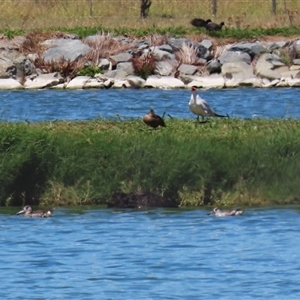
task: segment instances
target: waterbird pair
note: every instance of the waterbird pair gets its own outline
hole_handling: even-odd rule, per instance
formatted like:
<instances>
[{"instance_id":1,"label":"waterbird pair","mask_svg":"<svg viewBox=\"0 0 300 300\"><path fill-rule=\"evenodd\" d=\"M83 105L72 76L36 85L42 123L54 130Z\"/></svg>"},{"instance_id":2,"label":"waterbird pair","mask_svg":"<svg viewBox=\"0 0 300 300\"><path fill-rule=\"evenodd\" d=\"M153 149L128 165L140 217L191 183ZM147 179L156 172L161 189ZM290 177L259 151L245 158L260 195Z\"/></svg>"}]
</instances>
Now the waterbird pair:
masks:
<instances>
[{"instance_id":1,"label":"waterbird pair","mask_svg":"<svg viewBox=\"0 0 300 300\"><path fill-rule=\"evenodd\" d=\"M32 207L28 205L26 205L22 210L17 213L17 215L24 214L24 216L28 217L32 217L45 218L52 216L52 211L50 210L41 210L33 211Z\"/></svg>"},{"instance_id":2,"label":"waterbird pair","mask_svg":"<svg viewBox=\"0 0 300 300\"><path fill-rule=\"evenodd\" d=\"M204 117L218 117L222 118L227 117L229 118L228 114L226 115L221 115L214 112L206 101L199 96L196 86L192 86L191 89L191 95L189 103L189 108L191 112L197 115L197 122L202 123L206 123L207 121L208 120L204 121ZM145 124L155 129L159 126L166 127L165 123L163 119L163 118L156 114L155 113L153 109L150 109L150 112L143 117L143 120ZM199 118L201 115L202 121L203 122L199 122Z\"/></svg>"},{"instance_id":3,"label":"waterbird pair","mask_svg":"<svg viewBox=\"0 0 300 300\"><path fill-rule=\"evenodd\" d=\"M235 216L242 215L244 212L245 211L239 208L231 210L228 210L222 211L220 208L216 207L209 213L208 214L208 215L213 214L218 217L231 216Z\"/></svg>"}]
</instances>

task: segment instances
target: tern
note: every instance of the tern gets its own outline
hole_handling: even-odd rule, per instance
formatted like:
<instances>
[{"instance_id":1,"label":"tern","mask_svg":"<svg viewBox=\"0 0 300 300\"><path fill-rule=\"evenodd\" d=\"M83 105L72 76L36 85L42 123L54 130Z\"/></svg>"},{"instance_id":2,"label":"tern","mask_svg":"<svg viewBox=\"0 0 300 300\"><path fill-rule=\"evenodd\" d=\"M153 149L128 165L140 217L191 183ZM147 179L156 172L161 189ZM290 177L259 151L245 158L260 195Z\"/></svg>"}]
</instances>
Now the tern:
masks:
<instances>
[{"instance_id":1,"label":"tern","mask_svg":"<svg viewBox=\"0 0 300 300\"><path fill-rule=\"evenodd\" d=\"M202 122L200 123L204 123L208 121L204 121L204 117L230 117L227 115L220 115L216 113L212 110L207 102L198 95L197 88L196 86L192 86L191 90L192 94L189 103L189 108L191 112L197 115L197 120L199 123L199 116L203 117L202 118Z\"/></svg>"}]
</instances>

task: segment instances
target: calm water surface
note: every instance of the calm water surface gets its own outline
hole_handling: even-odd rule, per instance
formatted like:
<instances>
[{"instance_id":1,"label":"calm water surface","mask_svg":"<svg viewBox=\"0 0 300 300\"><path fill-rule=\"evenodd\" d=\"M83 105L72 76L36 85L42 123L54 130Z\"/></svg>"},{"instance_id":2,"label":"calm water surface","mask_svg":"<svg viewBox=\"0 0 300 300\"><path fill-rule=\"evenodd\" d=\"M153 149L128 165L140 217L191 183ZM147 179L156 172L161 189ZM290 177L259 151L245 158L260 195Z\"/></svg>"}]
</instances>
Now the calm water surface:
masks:
<instances>
[{"instance_id":1,"label":"calm water surface","mask_svg":"<svg viewBox=\"0 0 300 300\"><path fill-rule=\"evenodd\" d=\"M188 110L188 103L190 96L190 90L160 90L152 89L148 90L144 89L140 90L127 89L115 90L117 89L77 90L72 91L66 90L61 91L53 90L23 91L0 91L0 121L23 121L26 119L32 122L39 121L54 120L58 119L63 120L87 120L100 117L105 118L114 118L117 114L124 118L138 118L143 116L152 106L158 114L168 113L174 117L185 118L192 118L196 117ZM217 112L223 114L228 113L231 117L244 118L260 117L267 118L300 118L300 89L296 88L278 88L260 89L246 88L244 89L232 89L218 90L214 89L204 90L200 90L201 96L208 101L212 108Z\"/></svg>"},{"instance_id":2,"label":"calm water surface","mask_svg":"<svg viewBox=\"0 0 300 300\"><path fill-rule=\"evenodd\" d=\"M127 211L103 209L57 209L51 219L34 219L15 215L15 211L0 211L0 280L1 284L0 299L179 299L300 299L300 263L299 259L300 223L300 207L288 207L278 209L270 208L258 209L252 208L247 210L243 216L219 218L207 215L207 210L163 210Z\"/></svg>"},{"instance_id":3,"label":"calm water surface","mask_svg":"<svg viewBox=\"0 0 300 300\"><path fill-rule=\"evenodd\" d=\"M300 299L300 241L300 208L291 207L278 209L248 209L242 217L220 218L208 216L206 210L163 210L123 211L103 209L89 209L83 210L57 209L51 219L33 219L15 215L16 211L0 209L0 299L203 299ZM39 91L0 91L0 121L20 121L83 120L98 118L113 118L118 114L123 118L139 118L152 107L161 114L165 111L175 117L194 118L187 106L190 95L189 90L86 90L66 91L43 90ZM300 89L257 89L205 90L200 93L217 112L240 118L262 117L267 118L300 118Z\"/></svg>"}]
</instances>

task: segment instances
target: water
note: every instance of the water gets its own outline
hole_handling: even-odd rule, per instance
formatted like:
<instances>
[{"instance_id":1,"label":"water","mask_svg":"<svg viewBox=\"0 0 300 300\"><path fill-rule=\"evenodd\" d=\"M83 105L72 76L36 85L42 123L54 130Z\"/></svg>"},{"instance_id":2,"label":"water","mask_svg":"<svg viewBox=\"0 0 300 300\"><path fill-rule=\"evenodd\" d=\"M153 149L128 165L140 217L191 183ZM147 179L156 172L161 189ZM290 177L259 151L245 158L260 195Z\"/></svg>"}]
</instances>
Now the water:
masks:
<instances>
[{"instance_id":1,"label":"water","mask_svg":"<svg viewBox=\"0 0 300 300\"><path fill-rule=\"evenodd\" d=\"M300 299L300 267L298 242L300 238L300 207L279 208L248 209L243 216L224 218L209 217L206 210L161 209L138 211L126 211L103 209L56 209L51 219L34 219L14 215L18 210L0 208L0 299L179 299ZM100 117L113 118L118 114L123 118L141 118L152 106L160 115L165 111L174 117L185 118L194 118L187 106L190 95L189 90L84 90L68 91L42 90L38 91L0 91L1 110L0 120L13 122L27 120L31 122L57 120L87 120ZM200 93L218 113L227 113L233 117L244 118L260 117L269 118L300 118L300 89L271 89L204 90Z\"/></svg>"},{"instance_id":2,"label":"water","mask_svg":"<svg viewBox=\"0 0 300 300\"><path fill-rule=\"evenodd\" d=\"M144 89L140 90L126 89L117 90L113 89L95 90L71 90L5 91L0 91L0 120L13 122L27 120L31 122L61 120L88 120L98 118L115 118L117 114L122 118L139 118L149 111L152 106L160 116L164 112L178 118L192 118L196 117L188 110L188 103L190 96L190 90L151 90ZM300 89L294 88L282 88L260 89L246 88L244 89L232 89L218 90L214 89L200 90L201 96L208 101L211 106L217 113L228 114L232 117L247 118L259 117L264 118L300 118Z\"/></svg>"},{"instance_id":3,"label":"water","mask_svg":"<svg viewBox=\"0 0 300 300\"><path fill-rule=\"evenodd\" d=\"M167 210L161 209L137 211L126 211L95 208L85 209L56 209L52 218L45 219L35 219L14 215L15 211L3 209L0 213L0 280L1 284L0 299L177 299L300 299L300 264L299 260L300 220L300 207L279 208L249 209L241 216L220 218L207 215L208 210L198 209L191 210L177 209Z\"/></svg>"}]
</instances>

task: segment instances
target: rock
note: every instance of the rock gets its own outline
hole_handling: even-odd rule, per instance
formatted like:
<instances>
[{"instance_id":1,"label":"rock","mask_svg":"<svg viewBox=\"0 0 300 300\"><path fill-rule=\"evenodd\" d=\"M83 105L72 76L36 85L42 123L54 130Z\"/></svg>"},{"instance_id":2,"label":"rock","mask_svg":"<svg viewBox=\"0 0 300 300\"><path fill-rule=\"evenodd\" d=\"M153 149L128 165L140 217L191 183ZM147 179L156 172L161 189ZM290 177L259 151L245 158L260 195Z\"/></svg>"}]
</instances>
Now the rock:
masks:
<instances>
[{"instance_id":1,"label":"rock","mask_svg":"<svg viewBox=\"0 0 300 300\"><path fill-rule=\"evenodd\" d=\"M161 77L153 75L151 76L149 76L146 81L144 86L150 88L160 88L164 89L173 88L183 88L185 87L184 83L180 80L176 78L168 76Z\"/></svg>"},{"instance_id":2,"label":"rock","mask_svg":"<svg viewBox=\"0 0 300 300\"><path fill-rule=\"evenodd\" d=\"M215 58L209 61L208 62L206 66L207 70L209 73L210 74L217 73L221 73L221 66L222 66L219 60Z\"/></svg>"},{"instance_id":3,"label":"rock","mask_svg":"<svg viewBox=\"0 0 300 300\"><path fill-rule=\"evenodd\" d=\"M242 62L249 64L251 63L251 57L248 53L240 51L224 51L220 56L218 59L219 60L221 64L229 63Z\"/></svg>"},{"instance_id":4,"label":"rock","mask_svg":"<svg viewBox=\"0 0 300 300\"><path fill-rule=\"evenodd\" d=\"M50 73L48 74L43 74L36 76L30 76L26 77L26 80L24 84L24 88L29 89L40 89L45 88L52 87L60 83L63 83L64 81L60 74L56 73Z\"/></svg>"},{"instance_id":5,"label":"rock","mask_svg":"<svg viewBox=\"0 0 300 300\"><path fill-rule=\"evenodd\" d=\"M167 59L171 60L175 60L175 59L174 55L167 51L160 50L160 49L154 46L155 47L150 47L150 50L154 56L155 60L159 61L163 60L167 60ZM146 54L149 52L147 51L145 52L147 52Z\"/></svg>"},{"instance_id":6,"label":"rock","mask_svg":"<svg viewBox=\"0 0 300 300\"><path fill-rule=\"evenodd\" d=\"M197 72L198 68L197 66L185 64L182 64L178 69L179 72L180 70L180 74L189 75L193 75Z\"/></svg>"},{"instance_id":7,"label":"rock","mask_svg":"<svg viewBox=\"0 0 300 300\"><path fill-rule=\"evenodd\" d=\"M300 65L300 58L296 59L294 59L293 62L294 65Z\"/></svg>"},{"instance_id":8,"label":"rock","mask_svg":"<svg viewBox=\"0 0 300 300\"><path fill-rule=\"evenodd\" d=\"M261 42L257 41L253 43L247 42L242 42L233 44L230 49L232 51L241 51L249 54L252 60L256 55L267 52L268 50Z\"/></svg>"},{"instance_id":9,"label":"rock","mask_svg":"<svg viewBox=\"0 0 300 300\"><path fill-rule=\"evenodd\" d=\"M259 58L257 62L255 67L255 71L256 75L258 75L263 78L271 79L280 79L281 77L280 73L274 70L273 71L274 66L272 63L272 55L270 54L262 54Z\"/></svg>"},{"instance_id":10,"label":"rock","mask_svg":"<svg viewBox=\"0 0 300 300\"><path fill-rule=\"evenodd\" d=\"M145 82L145 80L138 76L129 76L128 75L127 80L131 87L136 88L143 88L145 85L146 80Z\"/></svg>"},{"instance_id":11,"label":"rock","mask_svg":"<svg viewBox=\"0 0 300 300\"><path fill-rule=\"evenodd\" d=\"M115 79L114 81L114 85L113 83L112 88L129 88L130 86L129 82L126 80L121 80Z\"/></svg>"},{"instance_id":12,"label":"rock","mask_svg":"<svg viewBox=\"0 0 300 300\"><path fill-rule=\"evenodd\" d=\"M116 63L117 64L123 62L129 62L132 57L132 55L128 52L124 52L122 53L110 56L110 59L115 61Z\"/></svg>"},{"instance_id":13,"label":"rock","mask_svg":"<svg viewBox=\"0 0 300 300\"><path fill-rule=\"evenodd\" d=\"M188 82L188 87L191 88L192 86L196 86L200 88L224 88L225 84L225 81L222 75L216 74L214 74L210 76L194 76L193 80L189 83Z\"/></svg>"},{"instance_id":14,"label":"rock","mask_svg":"<svg viewBox=\"0 0 300 300\"><path fill-rule=\"evenodd\" d=\"M245 79L255 77L252 67L248 64L242 61L237 61L239 62L231 63L227 63L223 64L222 69L222 75L227 78L229 79L233 79L237 80L242 81Z\"/></svg>"},{"instance_id":15,"label":"rock","mask_svg":"<svg viewBox=\"0 0 300 300\"><path fill-rule=\"evenodd\" d=\"M74 78L66 85L65 89L83 89L87 83L91 80L91 77L87 76L78 76Z\"/></svg>"},{"instance_id":16,"label":"rock","mask_svg":"<svg viewBox=\"0 0 300 300\"><path fill-rule=\"evenodd\" d=\"M100 81L95 78L91 78L87 81L86 81L85 85L83 87L84 89L95 88L105 88L105 86L104 82Z\"/></svg>"},{"instance_id":17,"label":"rock","mask_svg":"<svg viewBox=\"0 0 300 300\"><path fill-rule=\"evenodd\" d=\"M9 58L4 57L0 57L0 78L8 78L16 74L16 68L13 63Z\"/></svg>"},{"instance_id":18,"label":"rock","mask_svg":"<svg viewBox=\"0 0 300 300\"><path fill-rule=\"evenodd\" d=\"M20 83L20 82L12 78L7 78L5 79L0 79L0 90L8 90L23 89L23 87Z\"/></svg>"},{"instance_id":19,"label":"rock","mask_svg":"<svg viewBox=\"0 0 300 300\"><path fill-rule=\"evenodd\" d=\"M174 67L170 62L166 61L158 61L156 64L155 72L153 72L157 75L164 76L170 76L172 74Z\"/></svg>"},{"instance_id":20,"label":"rock","mask_svg":"<svg viewBox=\"0 0 300 300\"><path fill-rule=\"evenodd\" d=\"M113 194L110 200L107 204L107 208L128 208L132 209L137 208L139 209L144 208L155 207L170 208L170 207L174 208L178 208L178 203L157 194L150 192L137 192L135 193L117 193Z\"/></svg>"},{"instance_id":21,"label":"rock","mask_svg":"<svg viewBox=\"0 0 300 300\"><path fill-rule=\"evenodd\" d=\"M134 74L134 70L131 62L125 62L121 63L118 63L117 66L116 70L117 72L116 78L124 78L129 75L133 75ZM123 74L121 75L123 76L119 75L117 74Z\"/></svg>"},{"instance_id":22,"label":"rock","mask_svg":"<svg viewBox=\"0 0 300 300\"><path fill-rule=\"evenodd\" d=\"M91 48L83 43L83 42L79 40L67 39L54 39L50 40L47 40L41 44L49 48L42 54L43 59L48 63L53 62L59 62L63 60L66 61L73 61L88 54L91 50Z\"/></svg>"}]
</instances>

